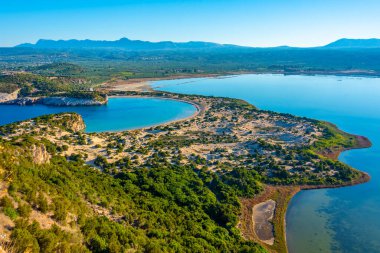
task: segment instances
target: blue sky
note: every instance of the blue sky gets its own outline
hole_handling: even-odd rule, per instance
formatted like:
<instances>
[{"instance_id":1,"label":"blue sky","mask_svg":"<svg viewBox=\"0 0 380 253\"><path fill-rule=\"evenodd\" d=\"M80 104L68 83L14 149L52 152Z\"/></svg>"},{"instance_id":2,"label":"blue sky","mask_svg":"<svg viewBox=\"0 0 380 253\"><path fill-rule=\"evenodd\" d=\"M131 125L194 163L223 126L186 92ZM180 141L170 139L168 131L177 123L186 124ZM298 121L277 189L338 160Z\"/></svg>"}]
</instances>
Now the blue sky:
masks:
<instances>
[{"instance_id":1,"label":"blue sky","mask_svg":"<svg viewBox=\"0 0 380 253\"><path fill-rule=\"evenodd\" d=\"M314 46L323 45L340 38L380 38L380 0L374 0L202 0L143 0L137 1L121 0L0 0L0 46L11 46L25 42L34 42L40 38L51 39L87 39L114 40L124 37L136 39L155 41L167 40L178 41L198 40L252 46L278 46L282 45L301 46Z\"/></svg>"}]
</instances>

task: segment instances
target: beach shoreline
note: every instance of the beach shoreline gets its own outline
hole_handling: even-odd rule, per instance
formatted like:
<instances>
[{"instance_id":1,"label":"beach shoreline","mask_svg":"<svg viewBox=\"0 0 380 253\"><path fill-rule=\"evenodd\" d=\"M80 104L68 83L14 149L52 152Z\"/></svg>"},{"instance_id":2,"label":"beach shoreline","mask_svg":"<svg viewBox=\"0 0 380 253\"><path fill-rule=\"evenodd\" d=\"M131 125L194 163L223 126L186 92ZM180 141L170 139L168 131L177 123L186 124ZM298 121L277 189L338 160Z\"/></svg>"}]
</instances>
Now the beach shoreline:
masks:
<instances>
[{"instance_id":1,"label":"beach shoreline","mask_svg":"<svg viewBox=\"0 0 380 253\"><path fill-rule=\"evenodd\" d=\"M152 82L168 80L178 80L192 78L215 78L219 77L233 75L237 75L232 73L224 73L222 74L199 74L181 75L177 75L162 77L144 78L140 78L124 80L115 80L107 82L102 84L99 88L110 91L129 91L150 92L156 91L151 86Z\"/></svg>"},{"instance_id":2,"label":"beach shoreline","mask_svg":"<svg viewBox=\"0 0 380 253\"><path fill-rule=\"evenodd\" d=\"M357 71L348 72L346 71L296 71L292 72L282 71L234 71L236 72L215 73L195 74L175 75L158 77L136 78L129 79L125 80L120 79L114 80L109 81L101 84L98 88L107 90L116 91L142 91L146 92L155 91L155 90L151 85L152 82L170 80L192 79L203 78L221 78L230 76L245 75L277 75L292 76L296 75L305 76L327 76L346 77L369 78L380 78L380 73L373 73Z\"/></svg>"}]
</instances>

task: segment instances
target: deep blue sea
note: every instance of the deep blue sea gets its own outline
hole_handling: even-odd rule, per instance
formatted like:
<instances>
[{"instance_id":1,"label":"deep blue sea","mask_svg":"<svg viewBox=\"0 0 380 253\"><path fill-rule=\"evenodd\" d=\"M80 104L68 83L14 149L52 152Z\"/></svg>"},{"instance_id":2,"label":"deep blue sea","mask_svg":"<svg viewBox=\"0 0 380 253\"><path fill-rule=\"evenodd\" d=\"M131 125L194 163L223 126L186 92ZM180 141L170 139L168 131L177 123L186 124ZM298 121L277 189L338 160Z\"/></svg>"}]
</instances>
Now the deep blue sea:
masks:
<instances>
[{"instance_id":1,"label":"deep blue sea","mask_svg":"<svg viewBox=\"0 0 380 253\"><path fill-rule=\"evenodd\" d=\"M76 112L82 116L86 125L86 132L95 132L114 131L127 130L151 126L168 122L174 120L185 118L196 112L196 108L192 105L187 103L167 99L145 98L110 98L108 104L103 106L64 107L59 107L40 105L27 106L7 105L0 105L0 125L32 118L43 115L64 112Z\"/></svg>"},{"instance_id":2,"label":"deep blue sea","mask_svg":"<svg viewBox=\"0 0 380 253\"><path fill-rule=\"evenodd\" d=\"M243 99L260 108L330 121L343 130L355 134L367 136L373 142L373 147L368 149L346 151L340 156L340 160L360 170L368 172L372 178L369 183L345 188L302 191L293 198L289 206L287 214L287 234L288 248L291 253L344 252L351 253L358 252L373 253L380 252L380 78L370 78L330 76L241 75L224 78L207 78L161 81L152 84L156 89L180 93L231 97Z\"/></svg>"}]
</instances>

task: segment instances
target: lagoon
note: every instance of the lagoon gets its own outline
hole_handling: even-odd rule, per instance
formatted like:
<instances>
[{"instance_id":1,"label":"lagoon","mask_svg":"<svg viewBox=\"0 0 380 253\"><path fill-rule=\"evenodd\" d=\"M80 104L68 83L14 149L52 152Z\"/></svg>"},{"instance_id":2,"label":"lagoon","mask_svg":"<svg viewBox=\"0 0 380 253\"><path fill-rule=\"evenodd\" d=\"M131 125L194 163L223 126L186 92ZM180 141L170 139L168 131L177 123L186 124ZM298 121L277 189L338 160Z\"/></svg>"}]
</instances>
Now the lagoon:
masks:
<instances>
[{"instance_id":1,"label":"lagoon","mask_svg":"<svg viewBox=\"0 0 380 253\"><path fill-rule=\"evenodd\" d=\"M196 112L196 108L191 104L173 100L153 98L118 98L110 98L108 104L103 106L60 107L40 105L25 106L9 105L0 105L0 125L28 119L43 115L64 112L76 112L82 116L86 125L86 132L95 132L114 131L129 130L156 125L185 118L191 116Z\"/></svg>"},{"instance_id":2,"label":"lagoon","mask_svg":"<svg viewBox=\"0 0 380 253\"><path fill-rule=\"evenodd\" d=\"M221 96L244 99L260 108L323 120L334 123L341 129L348 132L368 137L374 145L369 149L353 150L342 153L338 159L358 169L369 173L372 179L369 183L345 188L302 191L295 196L290 203L287 213L287 234L288 248L290 253L337 252L380 252L380 101L380 78L328 76L272 75L249 75L233 76L222 78L205 78L159 81L152 84L153 88L160 90L188 94Z\"/></svg>"}]
</instances>

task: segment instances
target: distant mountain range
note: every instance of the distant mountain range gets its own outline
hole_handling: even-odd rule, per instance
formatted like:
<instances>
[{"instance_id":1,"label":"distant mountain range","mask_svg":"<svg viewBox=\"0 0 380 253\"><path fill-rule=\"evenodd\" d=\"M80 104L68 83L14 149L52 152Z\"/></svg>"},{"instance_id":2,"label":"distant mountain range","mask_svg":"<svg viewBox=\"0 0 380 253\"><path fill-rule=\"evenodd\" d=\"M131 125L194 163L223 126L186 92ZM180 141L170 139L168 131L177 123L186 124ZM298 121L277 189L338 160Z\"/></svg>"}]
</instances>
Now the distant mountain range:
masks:
<instances>
[{"instance_id":1,"label":"distant mountain range","mask_svg":"<svg viewBox=\"0 0 380 253\"><path fill-rule=\"evenodd\" d=\"M41 48L58 49L75 49L98 48L111 48L135 51L164 50L209 49L227 49L250 48L246 47L228 44L221 44L209 42L194 41L186 42L174 42L170 41L154 42L135 40L131 40L127 38L123 38L115 41L85 40L47 40L43 39L39 40L34 44L29 43L21 44L15 47ZM380 39L341 39L320 48L339 49L355 49L380 48Z\"/></svg>"},{"instance_id":2,"label":"distant mountain range","mask_svg":"<svg viewBox=\"0 0 380 253\"><path fill-rule=\"evenodd\" d=\"M380 48L380 39L374 39L376 38L370 39L348 39L344 38L336 41L325 46L325 48L338 48L344 49L357 48Z\"/></svg>"},{"instance_id":3,"label":"distant mountain range","mask_svg":"<svg viewBox=\"0 0 380 253\"><path fill-rule=\"evenodd\" d=\"M63 49L100 48L117 48L129 50L138 50L142 51L151 50L164 50L187 49L202 49L225 48L235 48L239 47L239 46L197 41L183 42L161 41L163 42L153 42L137 40L131 40L127 38L123 38L115 41L83 40L46 40L42 39L37 41L37 43L33 44L27 43L18 45L17 47L47 48L56 49Z\"/></svg>"}]
</instances>

